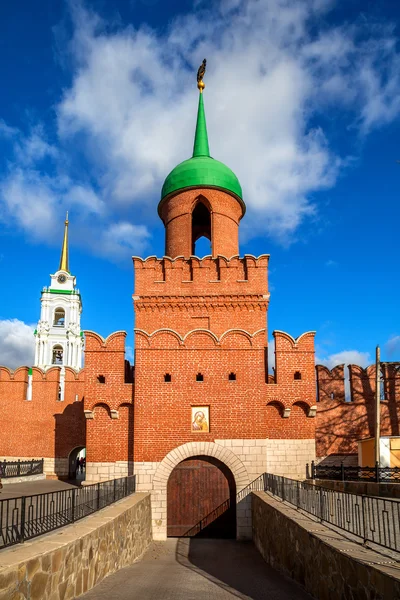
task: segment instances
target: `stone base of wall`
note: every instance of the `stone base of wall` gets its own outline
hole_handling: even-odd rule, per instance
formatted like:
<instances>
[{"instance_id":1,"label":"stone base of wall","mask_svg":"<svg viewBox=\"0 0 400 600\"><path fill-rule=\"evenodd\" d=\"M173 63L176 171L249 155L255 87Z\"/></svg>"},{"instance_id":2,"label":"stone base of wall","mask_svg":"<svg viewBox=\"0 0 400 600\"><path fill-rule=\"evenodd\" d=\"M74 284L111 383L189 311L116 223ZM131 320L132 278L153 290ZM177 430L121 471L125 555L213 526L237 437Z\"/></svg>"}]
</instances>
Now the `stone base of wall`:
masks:
<instances>
[{"instance_id":1,"label":"stone base of wall","mask_svg":"<svg viewBox=\"0 0 400 600\"><path fill-rule=\"evenodd\" d=\"M39 456L27 456L23 457L1 456L0 458L0 462L5 460L11 462L21 460L21 461L40 460L44 457L44 463L43 467L44 475L48 478L63 478L68 477L69 472L68 457L64 458L45 457ZM23 477L22 481L27 481L27 479Z\"/></svg>"},{"instance_id":2,"label":"stone base of wall","mask_svg":"<svg viewBox=\"0 0 400 600\"><path fill-rule=\"evenodd\" d=\"M347 539L337 532L307 517L301 513L263 492L252 493L253 541L266 562L277 570L301 584L313 597L323 600L363 599L386 600L390 598L400 598L400 576L397 562L385 559L381 554Z\"/></svg>"},{"instance_id":3,"label":"stone base of wall","mask_svg":"<svg viewBox=\"0 0 400 600\"><path fill-rule=\"evenodd\" d=\"M146 494L135 494L74 524L37 539L1 552L0 559L0 600L15 598L19 600L70 600L79 596L92 588L105 577L118 570L133 563L143 555L151 541L151 517L150 496Z\"/></svg>"},{"instance_id":4,"label":"stone base of wall","mask_svg":"<svg viewBox=\"0 0 400 600\"><path fill-rule=\"evenodd\" d=\"M267 459L266 472L283 476L294 479L306 479L306 464L315 459L315 439L267 439L266 451Z\"/></svg>"},{"instance_id":5,"label":"stone base of wall","mask_svg":"<svg viewBox=\"0 0 400 600\"><path fill-rule=\"evenodd\" d=\"M134 474L134 463L130 461L118 461L114 462L87 462L86 464L85 481L86 485L103 481L120 478Z\"/></svg>"}]
</instances>

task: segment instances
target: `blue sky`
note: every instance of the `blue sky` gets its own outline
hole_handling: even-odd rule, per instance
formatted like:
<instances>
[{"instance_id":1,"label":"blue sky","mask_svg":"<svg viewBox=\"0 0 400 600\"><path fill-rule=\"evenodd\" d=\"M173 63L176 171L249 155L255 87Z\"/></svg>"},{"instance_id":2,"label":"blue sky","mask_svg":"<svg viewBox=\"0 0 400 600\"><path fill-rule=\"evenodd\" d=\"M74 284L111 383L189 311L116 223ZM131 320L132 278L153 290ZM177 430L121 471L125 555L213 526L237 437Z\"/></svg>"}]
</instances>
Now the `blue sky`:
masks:
<instances>
[{"instance_id":1,"label":"blue sky","mask_svg":"<svg viewBox=\"0 0 400 600\"><path fill-rule=\"evenodd\" d=\"M144 0L92 1L43 0L40 4L19 0L0 4L0 267L2 287L0 310L0 362L13 367L33 356L31 330L39 318L40 292L58 266L65 210L70 212L70 264L83 298L82 326L105 336L117 329L126 329L132 347L133 314L131 297L133 289L132 254L163 256L164 235L156 210L163 179L174 166L191 154L197 104L195 72L205 55L208 61L205 100L211 154L231 167L240 179L248 209L241 226L241 254L271 253L270 270L271 297L268 328L283 330L296 337L306 330L316 330L317 358L330 366L340 362L372 363L375 344L381 344L383 360L400 360L398 249L400 166L400 58L399 29L400 5L392 1L268 0L204 2Z\"/></svg>"}]
</instances>

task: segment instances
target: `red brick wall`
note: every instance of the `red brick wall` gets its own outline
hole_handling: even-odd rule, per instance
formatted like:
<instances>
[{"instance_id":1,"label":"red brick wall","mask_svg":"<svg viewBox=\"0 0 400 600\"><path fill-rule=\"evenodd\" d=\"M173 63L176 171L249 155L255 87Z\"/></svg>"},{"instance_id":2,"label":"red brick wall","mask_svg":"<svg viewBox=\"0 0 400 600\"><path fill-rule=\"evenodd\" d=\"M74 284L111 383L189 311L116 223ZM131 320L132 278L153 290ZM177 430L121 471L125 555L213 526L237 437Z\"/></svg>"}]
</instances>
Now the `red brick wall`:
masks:
<instances>
[{"instance_id":1,"label":"red brick wall","mask_svg":"<svg viewBox=\"0 0 400 600\"><path fill-rule=\"evenodd\" d=\"M273 331L275 342L275 376L269 378L269 383L266 387L267 413L267 437L274 439L313 439L315 435L315 418L308 417L309 407L316 405L316 392L314 350L314 332L308 332L295 339L285 332ZM290 417L282 418L284 408L290 409ZM301 379L295 379L296 372L301 375Z\"/></svg>"},{"instance_id":2,"label":"red brick wall","mask_svg":"<svg viewBox=\"0 0 400 600\"><path fill-rule=\"evenodd\" d=\"M357 454L357 440L374 437L375 407L375 365L370 366L364 369L356 365L349 365L350 381L350 395L351 401L345 402L344 383L344 365L337 366L332 371L318 364L317 371L319 398L316 425L316 450L317 456L321 457L333 454ZM386 399L381 402L381 435L400 435L400 374L392 365L386 365L383 370L385 395Z\"/></svg>"},{"instance_id":3,"label":"red brick wall","mask_svg":"<svg viewBox=\"0 0 400 600\"><path fill-rule=\"evenodd\" d=\"M136 461L159 461L173 448L189 441L242 438L252 439L269 437L292 438L314 438L314 420L306 416L309 406L315 404L314 334L306 334L295 340L283 333L276 336L277 383L266 384L266 353L267 341L266 318L269 297L267 282L268 255L257 258L249 256L228 260L223 258L159 259L152 257L144 261L134 257L135 277L134 301L136 314L135 346L135 408L134 431ZM191 431L191 406L210 406L210 432L198 434ZM275 398L288 407L300 402L293 410L293 418L286 419L272 415L267 403ZM293 381L294 369L303 371L302 381ZM200 371L204 377L204 382L196 382L196 375ZM229 372L236 372L236 381L228 381ZM170 383L163 382L166 372L173 377Z\"/></svg>"},{"instance_id":4,"label":"red brick wall","mask_svg":"<svg viewBox=\"0 0 400 600\"><path fill-rule=\"evenodd\" d=\"M37 368L33 368L32 383L32 401L26 401L26 395L28 384L28 367L21 367L13 372L0 366L0 405L2 414L0 432L0 456L29 457L67 457L70 451L76 447L85 445L85 425L83 413L84 371L76 373L71 369L66 368L65 391L64 401L58 401L59 378L60 370L57 366L45 372Z\"/></svg>"},{"instance_id":5,"label":"red brick wall","mask_svg":"<svg viewBox=\"0 0 400 600\"><path fill-rule=\"evenodd\" d=\"M121 460L132 460L133 454L133 383L126 383L125 344L126 332L120 331L113 333L106 339L91 331L85 331L85 395L84 406L85 410L93 412L94 419L87 419L87 462L112 462ZM116 410L118 418L111 418L111 410ZM105 383L99 383L99 376L105 377Z\"/></svg>"}]
</instances>

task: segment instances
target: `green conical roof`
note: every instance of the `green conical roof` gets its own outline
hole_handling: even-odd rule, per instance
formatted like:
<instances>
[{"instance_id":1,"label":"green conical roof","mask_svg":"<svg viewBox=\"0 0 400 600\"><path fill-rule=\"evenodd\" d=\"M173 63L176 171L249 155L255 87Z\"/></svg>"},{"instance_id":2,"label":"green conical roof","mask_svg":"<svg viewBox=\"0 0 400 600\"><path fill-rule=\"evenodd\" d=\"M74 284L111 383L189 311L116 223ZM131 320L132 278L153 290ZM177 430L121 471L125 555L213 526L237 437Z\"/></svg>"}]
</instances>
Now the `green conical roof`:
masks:
<instances>
[{"instance_id":1,"label":"green conical roof","mask_svg":"<svg viewBox=\"0 0 400 600\"><path fill-rule=\"evenodd\" d=\"M201 156L210 158L208 139L204 107L203 97L203 93L199 93L199 101L197 118L195 136L193 151L193 157L197 157Z\"/></svg>"},{"instance_id":2,"label":"green conical roof","mask_svg":"<svg viewBox=\"0 0 400 600\"><path fill-rule=\"evenodd\" d=\"M235 174L224 164L210 157L203 98L203 94L200 92L196 128L192 158L184 161L174 168L167 177L162 188L160 207L162 200L172 193L186 188L207 187L221 189L231 193L240 201L244 212L245 207L242 197L242 190L239 182Z\"/></svg>"}]
</instances>

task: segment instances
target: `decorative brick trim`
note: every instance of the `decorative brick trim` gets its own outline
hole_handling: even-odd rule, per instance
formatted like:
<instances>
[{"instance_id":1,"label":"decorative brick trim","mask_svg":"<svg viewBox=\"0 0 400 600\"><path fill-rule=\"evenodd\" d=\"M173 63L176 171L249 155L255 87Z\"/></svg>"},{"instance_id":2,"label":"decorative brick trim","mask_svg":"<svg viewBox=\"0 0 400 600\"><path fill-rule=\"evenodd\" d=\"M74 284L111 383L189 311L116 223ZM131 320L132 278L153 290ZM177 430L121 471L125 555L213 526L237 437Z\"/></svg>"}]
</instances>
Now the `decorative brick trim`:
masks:
<instances>
[{"instance_id":1,"label":"decorative brick trim","mask_svg":"<svg viewBox=\"0 0 400 600\"><path fill-rule=\"evenodd\" d=\"M274 330L273 332L274 338L277 334L285 338L290 341L293 346L293 347L297 347L300 341L307 336L311 336L313 339L317 331L309 331L305 332L296 338L292 337L291 335L286 332L285 332L278 330Z\"/></svg>"},{"instance_id":2,"label":"decorative brick trim","mask_svg":"<svg viewBox=\"0 0 400 600\"><path fill-rule=\"evenodd\" d=\"M202 328L197 328L187 332L184 337L174 330L169 328L161 328L154 331L151 334L141 329L135 328L134 330L135 334L140 334L150 340L161 333L171 333L183 345L189 337L197 333L206 334L212 338L218 345L230 334L234 333L242 335L250 341L261 333L266 332L265 328L257 330L252 334L249 332L239 328L230 329L226 331L219 337L209 330Z\"/></svg>"},{"instance_id":3,"label":"decorative brick trim","mask_svg":"<svg viewBox=\"0 0 400 600\"><path fill-rule=\"evenodd\" d=\"M308 414L307 416L311 418L314 418L316 416L317 410L317 406L315 405L309 407Z\"/></svg>"}]
</instances>

